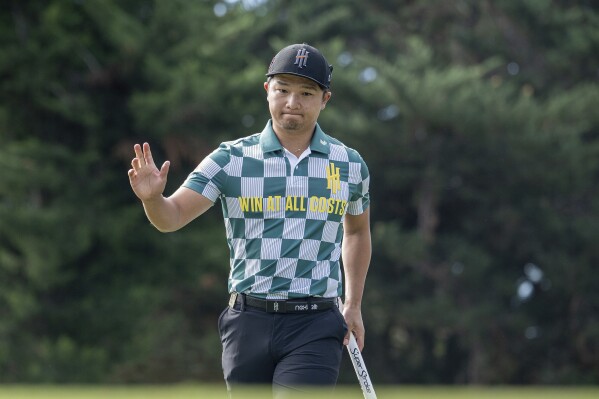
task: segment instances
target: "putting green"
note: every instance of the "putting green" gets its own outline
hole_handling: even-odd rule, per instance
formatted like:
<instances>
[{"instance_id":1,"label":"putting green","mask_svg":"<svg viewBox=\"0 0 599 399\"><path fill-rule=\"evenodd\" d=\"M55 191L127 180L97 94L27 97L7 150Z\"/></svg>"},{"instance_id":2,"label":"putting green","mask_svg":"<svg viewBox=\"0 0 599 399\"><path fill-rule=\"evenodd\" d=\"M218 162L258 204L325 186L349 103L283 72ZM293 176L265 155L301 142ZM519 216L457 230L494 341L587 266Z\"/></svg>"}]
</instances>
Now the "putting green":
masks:
<instances>
[{"instance_id":1,"label":"putting green","mask_svg":"<svg viewBox=\"0 0 599 399\"><path fill-rule=\"evenodd\" d=\"M105 386L39 385L0 385L0 399L152 399L206 399L227 398L224 384L218 385L180 384L182 385L135 385L117 386L109 385ZM594 399L599 398L599 387L553 387L549 386L537 387L516 387L506 386L502 387L438 386L380 386L375 388L379 399L393 398L404 399L561 399ZM318 391L312 392L307 396L311 399L332 399L336 398L351 399L359 399L363 397L358 384L354 386L339 386L334 394ZM253 388L243 391L248 399L263 399L270 397L270 388Z\"/></svg>"}]
</instances>

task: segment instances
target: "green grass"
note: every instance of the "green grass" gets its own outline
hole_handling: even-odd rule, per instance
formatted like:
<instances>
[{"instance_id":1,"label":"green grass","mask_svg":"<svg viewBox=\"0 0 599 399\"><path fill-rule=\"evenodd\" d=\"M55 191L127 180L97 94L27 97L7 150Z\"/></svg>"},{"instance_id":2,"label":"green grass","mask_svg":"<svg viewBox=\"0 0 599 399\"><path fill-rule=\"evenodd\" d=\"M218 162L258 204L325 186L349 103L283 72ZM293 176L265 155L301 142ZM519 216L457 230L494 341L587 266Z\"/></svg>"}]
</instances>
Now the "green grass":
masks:
<instances>
[{"instance_id":1,"label":"green grass","mask_svg":"<svg viewBox=\"0 0 599 399\"><path fill-rule=\"evenodd\" d=\"M17 385L0 385L0 399L154 399L206 399L227 398L226 392L224 385L161 385L151 386L147 385L139 386L95 386ZM594 399L599 398L599 387L495 387L415 386L380 386L375 388L379 399L391 398L406 399L518 399ZM333 399L337 398L350 399L359 399L363 397L357 384L353 386L342 386L338 387L335 394L314 392L306 396L312 399ZM245 397L255 399L270 398L270 390L264 388L248 389Z\"/></svg>"}]
</instances>

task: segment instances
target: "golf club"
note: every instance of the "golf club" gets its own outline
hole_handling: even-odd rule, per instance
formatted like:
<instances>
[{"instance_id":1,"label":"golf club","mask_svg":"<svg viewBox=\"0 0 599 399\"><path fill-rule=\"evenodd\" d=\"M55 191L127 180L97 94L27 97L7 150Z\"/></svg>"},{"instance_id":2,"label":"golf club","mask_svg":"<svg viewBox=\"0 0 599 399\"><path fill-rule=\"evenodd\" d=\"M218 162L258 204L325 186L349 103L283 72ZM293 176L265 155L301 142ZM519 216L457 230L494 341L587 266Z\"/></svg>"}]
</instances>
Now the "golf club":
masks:
<instances>
[{"instance_id":1,"label":"golf club","mask_svg":"<svg viewBox=\"0 0 599 399\"><path fill-rule=\"evenodd\" d=\"M377 397L363 358L354 335L350 330L349 337L349 344L347 345L347 349L355 371L357 378L362 390L365 399L377 399ZM343 312L343 302L339 299L338 304L339 309Z\"/></svg>"}]
</instances>

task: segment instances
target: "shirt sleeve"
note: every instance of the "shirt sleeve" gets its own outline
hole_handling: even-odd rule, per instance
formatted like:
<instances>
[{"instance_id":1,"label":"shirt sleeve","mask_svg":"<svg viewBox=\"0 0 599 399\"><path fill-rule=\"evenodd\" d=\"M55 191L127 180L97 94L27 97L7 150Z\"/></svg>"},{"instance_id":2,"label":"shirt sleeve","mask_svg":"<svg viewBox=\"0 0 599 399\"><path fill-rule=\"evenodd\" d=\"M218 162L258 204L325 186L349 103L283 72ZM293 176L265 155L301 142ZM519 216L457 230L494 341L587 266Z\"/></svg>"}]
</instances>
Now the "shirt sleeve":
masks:
<instances>
[{"instance_id":1,"label":"shirt sleeve","mask_svg":"<svg viewBox=\"0 0 599 399\"><path fill-rule=\"evenodd\" d=\"M223 192L227 178L227 174L225 169L230 160L230 151L229 146L223 143L218 148L205 158L187 178L182 186L193 190L209 199L214 203Z\"/></svg>"},{"instance_id":2,"label":"shirt sleeve","mask_svg":"<svg viewBox=\"0 0 599 399\"><path fill-rule=\"evenodd\" d=\"M363 159L359 156L359 169L357 166L354 178L356 182L355 188L351 194L347 209L347 213L354 215L360 215L367 209L370 203L369 186L370 177L368 168Z\"/></svg>"}]
</instances>

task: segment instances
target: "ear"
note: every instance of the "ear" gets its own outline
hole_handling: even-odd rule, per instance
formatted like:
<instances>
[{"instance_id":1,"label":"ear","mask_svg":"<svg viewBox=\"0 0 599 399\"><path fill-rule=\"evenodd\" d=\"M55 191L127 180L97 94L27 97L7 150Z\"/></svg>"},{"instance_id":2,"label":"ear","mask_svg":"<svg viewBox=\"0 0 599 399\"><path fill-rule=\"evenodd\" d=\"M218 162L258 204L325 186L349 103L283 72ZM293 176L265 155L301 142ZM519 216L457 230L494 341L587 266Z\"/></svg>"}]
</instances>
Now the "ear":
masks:
<instances>
[{"instance_id":1,"label":"ear","mask_svg":"<svg viewBox=\"0 0 599 399\"><path fill-rule=\"evenodd\" d=\"M268 93L269 82L267 81L265 81L264 84L264 88L267 93Z\"/></svg>"},{"instance_id":2,"label":"ear","mask_svg":"<svg viewBox=\"0 0 599 399\"><path fill-rule=\"evenodd\" d=\"M332 96L332 92L330 91L326 91L323 95L323 99L321 105L321 110L323 110L326 106L326 105Z\"/></svg>"}]
</instances>

